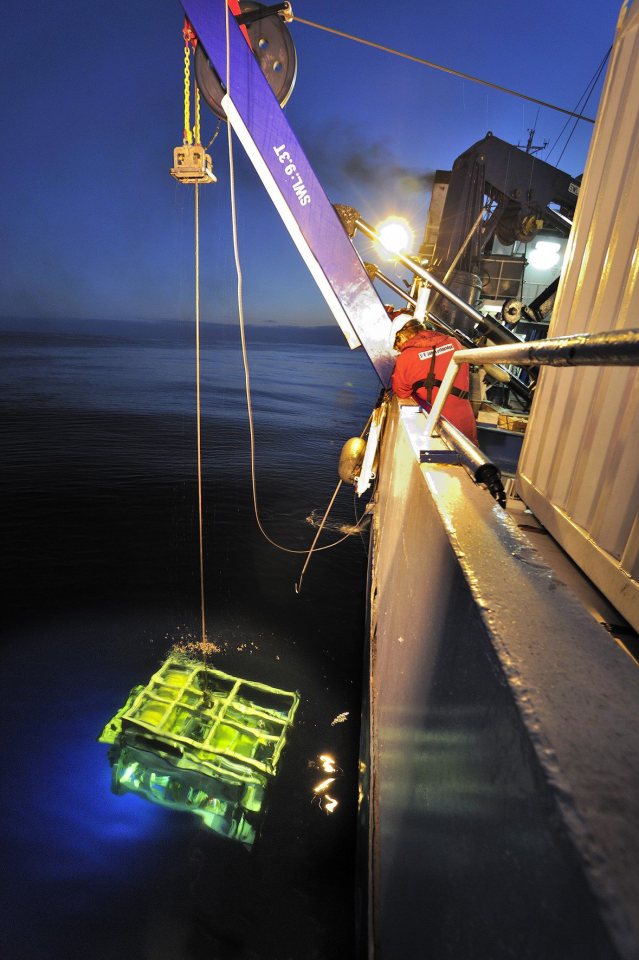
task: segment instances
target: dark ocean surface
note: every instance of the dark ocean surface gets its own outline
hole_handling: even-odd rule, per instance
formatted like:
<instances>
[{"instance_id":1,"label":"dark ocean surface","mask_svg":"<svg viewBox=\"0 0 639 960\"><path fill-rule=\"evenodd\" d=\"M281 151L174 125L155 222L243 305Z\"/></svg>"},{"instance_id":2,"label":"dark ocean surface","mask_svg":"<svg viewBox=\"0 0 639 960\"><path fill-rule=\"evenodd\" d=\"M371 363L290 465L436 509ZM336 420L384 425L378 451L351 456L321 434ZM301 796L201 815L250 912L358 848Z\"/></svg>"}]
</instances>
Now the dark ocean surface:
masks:
<instances>
[{"instance_id":1,"label":"dark ocean surface","mask_svg":"<svg viewBox=\"0 0 639 960\"><path fill-rule=\"evenodd\" d=\"M238 334L203 328L202 387L207 622L209 638L222 647L212 665L237 676L300 692L301 705L276 778L270 787L260 836L252 851L206 830L198 818L148 803L136 796L111 794L107 747L95 739L135 685L151 678L176 640L198 636L200 618L196 496L194 348L189 324L118 324L72 330L56 324L6 324L0 330L2 365L3 699L3 917L0 938L4 960L222 960L228 956L272 960L350 960L354 955L355 813L365 598L367 533L313 558L300 597L293 590L304 559L275 551L256 530L251 498L247 418ZM316 530L305 519L314 511L321 516L334 489L341 443L362 430L379 390L365 356L338 343L282 342L248 331L257 442L258 495L264 523L273 538L298 549L308 546ZM338 808L329 816L311 801L318 775L308 764L327 751L344 771L333 786ZM353 488L342 489L331 520L355 523ZM331 726L332 719L348 710L347 721ZM331 529L322 544L340 536Z\"/></svg>"}]
</instances>

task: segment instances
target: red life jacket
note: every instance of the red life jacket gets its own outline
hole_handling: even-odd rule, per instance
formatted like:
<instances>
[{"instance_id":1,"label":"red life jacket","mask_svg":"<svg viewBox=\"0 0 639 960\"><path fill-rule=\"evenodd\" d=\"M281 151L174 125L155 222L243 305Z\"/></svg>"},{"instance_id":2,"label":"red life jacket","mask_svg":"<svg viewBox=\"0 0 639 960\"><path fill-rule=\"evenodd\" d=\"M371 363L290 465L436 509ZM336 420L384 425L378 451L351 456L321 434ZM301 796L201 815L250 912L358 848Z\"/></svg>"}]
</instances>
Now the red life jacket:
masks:
<instances>
[{"instance_id":1,"label":"red life jacket","mask_svg":"<svg viewBox=\"0 0 639 960\"><path fill-rule=\"evenodd\" d=\"M421 331L401 346L392 377L392 389L399 398L413 397L422 405L429 408L436 396L453 353L462 347L456 339L437 332L428 330ZM459 369L453 389L444 406L443 415L467 436L472 442L477 443L477 434L475 417L468 399L469 383L469 372L467 364L462 364Z\"/></svg>"}]
</instances>

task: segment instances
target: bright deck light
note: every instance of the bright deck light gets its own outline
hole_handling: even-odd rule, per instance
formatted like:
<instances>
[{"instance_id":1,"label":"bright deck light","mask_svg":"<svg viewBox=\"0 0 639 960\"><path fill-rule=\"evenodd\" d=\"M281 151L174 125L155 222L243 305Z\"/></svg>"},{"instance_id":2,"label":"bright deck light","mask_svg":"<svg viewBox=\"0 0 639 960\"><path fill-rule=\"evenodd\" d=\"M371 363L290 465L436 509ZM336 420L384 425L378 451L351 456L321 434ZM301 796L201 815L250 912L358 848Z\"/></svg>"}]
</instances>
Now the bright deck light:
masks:
<instances>
[{"instance_id":1,"label":"bright deck light","mask_svg":"<svg viewBox=\"0 0 639 960\"><path fill-rule=\"evenodd\" d=\"M557 242L540 240L535 243L534 248L527 254L527 258L530 265L539 270L547 270L557 265L560 258L559 252L561 248L561 244Z\"/></svg>"},{"instance_id":2,"label":"bright deck light","mask_svg":"<svg viewBox=\"0 0 639 960\"><path fill-rule=\"evenodd\" d=\"M413 232L410 226L406 220L402 218L389 218L379 225L378 230L380 241L386 250L392 253L406 253L412 248L413 240Z\"/></svg>"}]
</instances>

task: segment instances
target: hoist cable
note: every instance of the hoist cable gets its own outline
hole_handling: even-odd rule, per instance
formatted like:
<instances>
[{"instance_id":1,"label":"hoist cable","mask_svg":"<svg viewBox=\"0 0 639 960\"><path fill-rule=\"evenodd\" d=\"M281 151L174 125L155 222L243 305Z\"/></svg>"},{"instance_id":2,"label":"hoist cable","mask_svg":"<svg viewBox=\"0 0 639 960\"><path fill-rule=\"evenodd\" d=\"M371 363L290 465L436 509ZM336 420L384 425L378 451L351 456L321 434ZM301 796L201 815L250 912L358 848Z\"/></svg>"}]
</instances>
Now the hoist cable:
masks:
<instances>
[{"instance_id":1,"label":"hoist cable","mask_svg":"<svg viewBox=\"0 0 639 960\"><path fill-rule=\"evenodd\" d=\"M294 16L294 21L361 44L440 71L459 78L471 81L496 90L525 100L587 122L594 123L594 119L508 88L427 60L354 35Z\"/></svg>"},{"instance_id":2,"label":"hoist cable","mask_svg":"<svg viewBox=\"0 0 639 960\"><path fill-rule=\"evenodd\" d=\"M309 550L288 548L272 539L263 526L259 511L257 495L255 457L255 437L249 367L246 342L243 300L243 277L239 253L234 162L231 124L227 122L227 133L233 252L237 278L237 301L242 355L249 429L251 478L253 506L256 523L262 535L272 546L281 551L292 554L307 554ZM230 75L230 54L229 11L227 3L226 9L226 92L230 95L231 84ZM349 538L351 534L348 534L332 543L316 548L315 552L331 549ZM330 502L331 507L342 483L340 479Z\"/></svg>"},{"instance_id":3,"label":"hoist cable","mask_svg":"<svg viewBox=\"0 0 639 960\"><path fill-rule=\"evenodd\" d=\"M200 380L200 291L199 268L199 185L195 182L195 343L196 365L196 417L197 453L198 509L199 536L200 593L201 609L201 624L202 644L204 655L206 654L206 631L205 608L204 575L203 505L202 490L201 435L201 403Z\"/></svg>"}]
</instances>

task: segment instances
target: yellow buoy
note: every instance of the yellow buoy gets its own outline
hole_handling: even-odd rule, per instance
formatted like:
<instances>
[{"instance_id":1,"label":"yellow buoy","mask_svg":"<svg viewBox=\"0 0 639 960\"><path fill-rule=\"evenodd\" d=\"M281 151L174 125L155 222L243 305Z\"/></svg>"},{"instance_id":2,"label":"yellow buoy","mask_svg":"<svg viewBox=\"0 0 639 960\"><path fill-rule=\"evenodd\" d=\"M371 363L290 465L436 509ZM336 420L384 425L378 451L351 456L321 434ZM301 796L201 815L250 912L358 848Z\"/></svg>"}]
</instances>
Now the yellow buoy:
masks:
<instances>
[{"instance_id":1,"label":"yellow buoy","mask_svg":"<svg viewBox=\"0 0 639 960\"><path fill-rule=\"evenodd\" d=\"M353 437L346 441L343 446L340 455L338 469L338 473L342 481L348 484L353 485L359 477L361 470L366 448L366 441L361 437Z\"/></svg>"}]
</instances>

